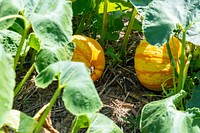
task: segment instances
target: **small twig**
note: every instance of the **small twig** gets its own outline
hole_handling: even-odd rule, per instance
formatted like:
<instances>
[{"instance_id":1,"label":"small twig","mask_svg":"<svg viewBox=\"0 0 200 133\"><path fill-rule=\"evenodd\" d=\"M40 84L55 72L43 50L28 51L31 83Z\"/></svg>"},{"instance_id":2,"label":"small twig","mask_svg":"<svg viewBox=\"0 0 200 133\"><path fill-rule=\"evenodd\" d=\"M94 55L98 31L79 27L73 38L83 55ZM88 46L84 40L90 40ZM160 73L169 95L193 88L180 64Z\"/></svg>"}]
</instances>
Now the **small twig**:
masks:
<instances>
[{"instance_id":1,"label":"small twig","mask_svg":"<svg viewBox=\"0 0 200 133\"><path fill-rule=\"evenodd\" d=\"M132 71L126 68L121 66L122 65L116 65L119 67L130 73L134 74L134 75L136 74Z\"/></svg>"},{"instance_id":2,"label":"small twig","mask_svg":"<svg viewBox=\"0 0 200 133\"><path fill-rule=\"evenodd\" d=\"M147 99L144 98L136 93L131 92L129 95L134 98L138 100L139 101L140 101L144 104L148 104L149 103Z\"/></svg>"},{"instance_id":3,"label":"small twig","mask_svg":"<svg viewBox=\"0 0 200 133\"><path fill-rule=\"evenodd\" d=\"M102 94L106 89L107 87L113 83L116 79L116 78L120 77L118 76L122 74L119 74L115 76L108 84L104 84L102 91L98 94L101 95L102 95Z\"/></svg>"}]
</instances>

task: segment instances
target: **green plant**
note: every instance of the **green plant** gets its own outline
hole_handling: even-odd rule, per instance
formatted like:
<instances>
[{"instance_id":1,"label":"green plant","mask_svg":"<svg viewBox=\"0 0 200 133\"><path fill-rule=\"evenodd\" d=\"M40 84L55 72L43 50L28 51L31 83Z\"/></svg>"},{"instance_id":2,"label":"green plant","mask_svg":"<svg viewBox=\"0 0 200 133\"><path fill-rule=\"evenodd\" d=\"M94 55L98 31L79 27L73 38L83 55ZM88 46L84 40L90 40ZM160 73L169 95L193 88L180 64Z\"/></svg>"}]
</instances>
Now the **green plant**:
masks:
<instances>
[{"instance_id":1,"label":"green plant","mask_svg":"<svg viewBox=\"0 0 200 133\"><path fill-rule=\"evenodd\" d=\"M123 116L122 118L127 124L127 129L129 129L130 131L130 129L135 132L138 130L139 130L139 124L140 116L137 116L135 119L134 116L135 115L131 114L130 115L128 118Z\"/></svg>"},{"instance_id":2,"label":"green plant","mask_svg":"<svg viewBox=\"0 0 200 133\"><path fill-rule=\"evenodd\" d=\"M198 86L191 85L193 79L191 75L188 74L188 70L190 67L191 62L193 57L196 49L192 49L186 52L187 45L191 44L195 46L199 44L199 23L200 23L198 15L200 11L199 1L197 0L190 1L182 0L178 1L160 0L152 1L154 0L145 1L141 1L131 0L131 1L141 14L144 15L143 26L144 34L147 41L148 42L153 45L162 46L163 42L167 44L168 54L172 66L175 66L175 61L170 50L169 40L171 35L178 37L182 43L181 53L179 63L180 70L178 75L171 75L177 78L179 83L169 90L176 88L176 91L166 96L172 96L162 100L155 101L144 106L141 114L140 127L141 132L175 132L179 133L186 132L193 132L195 133L200 131L199 108L198 104L194 102L195 96L199 95ZM190 107L186 106L186 102L190 101ZM185 56L187 56L187 60L185 63ZM195 73L198 73L198 69ZM188 80L191 82L185 82ZM192 99L190 100L190 96Z\"/></svg>"},{"instance_id":3,"label":"green plant","mask_svg":"<svg viewBox=\"0 0 200 133\"><path fill-rule=\"evenodd\" d=\"M162 84L165 84L163 89L171 87L172 85L176 85L176 79L173 79L173 77L172 72L175 76L175 72L179 71L178 60L180 56L182 47L181 42L177 39L179 38L171 37L170 42L170 48L172 55L172 56L175 61L175 65L172 67L170 63L170 59L168 55L167 48L166 44L160 47L154 46L148 43L145 39L141 41L139 45L137 46L136 51L134 58L135 63L135 69L137 76L140 81L146 88L157 91L161 91L162 89Z\"/></svg>"},{"instance_id":4,"label":"green plant","mask_svg":"<svg viewBox=\"0 0 200 133\"><path fill-rule=\"evenodd\" d=\"M101 109L102 104L89 73L84 63L75 62L71 61L75 46L72 42L72 4L70 1L60 0L50 1L52 0L35 0L37 1L27 0L22 1L16 0L2 0L0 3L1 6L0 11L1 12L0 17L0 59L0 69L2 73L0 77L0 102L2 105L0 112L0 131L8 133L7 127L10 127L14 132L25 133L40 132L44 122L53 106L55 101L59 95L62 95L62 99L67 110L77 117L84 115L89 118L86 120L89 124L85 127L88 128L88 132L94 132L98 130L103 131L105 130L111 133L116 132L120 133L122 132L116 124L102 114L96 112ZM38 117L31 117L18 110L12 109L13 101L14 97L17 96L24 84L36 69L37 74L35 81L36 86L44 89L54 81L57 81L57 88L49 103L44 108L41 112L37 113ZM16 85L16 73L22 71L23 66L28 67L27 72L23 79ZM80 120L72 125L72 129L77 128L71 132L76 133L83 126L80 126L85 120ZM108 128L97 128L97 125L102 126L106 124ZM31 58L28 57L29 54Z\"/></svg>"}]
</instances>

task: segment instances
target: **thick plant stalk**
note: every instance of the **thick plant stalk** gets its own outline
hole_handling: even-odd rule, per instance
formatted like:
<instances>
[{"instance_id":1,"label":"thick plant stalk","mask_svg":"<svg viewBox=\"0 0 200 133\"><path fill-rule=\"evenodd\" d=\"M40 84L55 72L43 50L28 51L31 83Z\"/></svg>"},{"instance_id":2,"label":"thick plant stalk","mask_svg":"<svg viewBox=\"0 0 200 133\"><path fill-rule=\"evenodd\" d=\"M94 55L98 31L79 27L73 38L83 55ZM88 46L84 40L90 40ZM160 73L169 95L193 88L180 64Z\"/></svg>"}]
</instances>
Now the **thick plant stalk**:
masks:
<instances>
[{"instance_id":1,"label":"thick plant stalk","mask_svg":"<svg viewBox=\"0 0 200 133\"><path fill-rule=\"evenodd\" d=\"M58 75L58 86L55 93L54 94L49 104L49 105L46 109L42 115L40 120L34 131L34 133L39 133L44 123L46 118L53 106L55 102L61 91L65 86L65 85L62 86L60 82L60 75Z\"/></svg>"},{"instance_id":2,"label":"thick plant stalk","mask_svg":"<svg viewBox=\"0 0 200 133\"><path fill-rule=\"evenodd\" d=\"M101 36L100 42L102 46L104 44L105 32L106 32L107 20L107 12L108 4L108 0L104 0L104 6L103 19L102 31Z\"/></svg>"},{"instance_id":3,"label":"thick plant stalk","mask_svg":"<svg viewBox=\"0 0 200 133\"><path fill-rule=\"evenodd\" d=\"M14 96L16 96L18 94L22 87L28 79L34 70L35 68L35 64L32 64L32 65L22 80L17 86L14 91Z\"/></svg>"},{"instance_id":4,"label":"thick plant stalk","mask_svg":"<svg viewBox=\"0 0 200 133\"><path fill-rule=\"evenodd\" d=\"M176 68L176 63L172 55L170 46L169 42L166 43L167 49L167 50L170 61L172 67L172 71L173 85L175 93L177 93L176 82L176 77L178 77L178 74ZM174 43L173 38L172 41ZM172 44L174 45L176 44Z\"/></svg>"},{"instance_id":5,"label":"thick plant stalk","mask_svg":"<svg viewBox=\"0 0 200 133\"><path fill-rule=\"evenodd\" d=\"M133 26L136 14L137 14L137 10L134 8L129 22L127 30L125 34L125 35L122 45L120 53L120 57L125 63L126 61L126 50L129 36L131 32L131 30Z\"/></svg>"},{"instance_id":6,"label":"thick plant stalk","mask_svg":"<svg viewBox=\"0 0 200 133\"><path fill-rule=\"evenodd\" d=\"M182 45L182 47L181 54L179 68L180 66L180 73L178 79L178 92L179 92L183 89L185 81L184 76L187 76L185 75L184 75L184 71L185 59L185 55L186 41L186 32L187 31L183 30Z\"/></svg>"}]
</instances>

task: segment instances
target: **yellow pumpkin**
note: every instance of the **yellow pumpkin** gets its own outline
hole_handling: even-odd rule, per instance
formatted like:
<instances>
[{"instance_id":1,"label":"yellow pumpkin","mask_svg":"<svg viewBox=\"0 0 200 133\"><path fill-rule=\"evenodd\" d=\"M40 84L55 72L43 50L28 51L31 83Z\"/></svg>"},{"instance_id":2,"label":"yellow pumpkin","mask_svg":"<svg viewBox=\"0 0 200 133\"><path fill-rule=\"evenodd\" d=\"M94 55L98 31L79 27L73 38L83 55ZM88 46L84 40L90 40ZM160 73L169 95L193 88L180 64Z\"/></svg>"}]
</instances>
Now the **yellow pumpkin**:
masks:
<instances>
[{"instance_id":1,"label":"yellow pumpkin","mask_svg":"<svg viewBox=\"0 0 200 133\"><path fill-rule=\"evenodd\" d=\"M91 38L85 36L79 35L73 35L72 38L72 43L73 41L76 45L76 47L73 53L72 61L82 62L90 69L91 73L91 77L93 81L94 81L98 80L101 76L105 67L105 58L104 51L100 44L95 40Z\"/></svg>"},{"instance_id":2,"label":"yellow pumpkin","mask_svg":"<svg viewBox=\"0 0 200 133\"><path fill-rule=\"evenodd\" d=\"M165 44L160 47L154 46L150 44L144 39L145 40L142 40L140 44L137 46L134 59L135 63L135 70L138 78L141 83L142 84L147 88L151 90L160 91L162 90L161 84L166 83L167 88L168 87L172 86L172 69L168 55L166 44ZM172 55L176 62L176 66L178 70L178 58L180 57L181 53L181 46L182 48L181 42L177 39L179 38L171 37L169 42Z\"/></svg>"}]
</instances>

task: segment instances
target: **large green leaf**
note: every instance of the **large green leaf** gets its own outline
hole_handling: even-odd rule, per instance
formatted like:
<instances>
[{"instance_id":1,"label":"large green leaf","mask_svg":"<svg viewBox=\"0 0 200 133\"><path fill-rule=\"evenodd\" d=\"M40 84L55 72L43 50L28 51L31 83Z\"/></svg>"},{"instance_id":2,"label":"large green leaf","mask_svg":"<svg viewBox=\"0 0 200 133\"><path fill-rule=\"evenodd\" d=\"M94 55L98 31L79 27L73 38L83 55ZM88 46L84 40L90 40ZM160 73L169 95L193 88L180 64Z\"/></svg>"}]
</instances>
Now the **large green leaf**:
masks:
<instances>
[{"instance_id":1,"label":"large green leaf","mask_svg":"<svg viewBox=\"0 0 200 133\"><path fill-rule=\"evenodd\" d=\"M0 128L1 128L3 124L9 115L9 113L12 107L14 94L13 91L13 90L15 86L15 71L13 69L13 60L11 56L5 53L1 45L0 48L0 69L1 73L0 78Z\"/></svg>"},{"instance_id":2,"label":"large green leaf","mask_svg":"<svg viewBox=\"0 0 200 133\"><path fill-rule=\"evenodd\" d=\"M62 0L53 0L55 1L49 0L30 0L25 2L25 15L31 23L32 25L33 30L37 36L41 41L43 45L53 46L55 45L59 45L63 46L67 44L69 42L71 42L72 28L72 21L71 23L72 17L72 10L71 3L70 1Z\"/></svg>"},{"instance_id":3,"label":"large green leaf","mask_svg":"<svg viewBox=\"0 0 200 133\"><path fill-rule=\"evenodd\" d=\"M192 25L188 31L187 34L187 40L195 44L199 44L200 40L199 32L200 30L199 26L200 24L200 15L199 17L200 11L200 7L199 0L194 0L190 1L186 0L179 0L175 1L167 0L155 0L151 2L150 2L147 7L143 23L144 34L148 42L153 45L161 45L169 40L170 35L174 33L174 30L180 30L178 29L180 26L185 29Z\"/></svg>"},{"instance_id":4,"label":"large green leaf","mask_svg":"<svg viewBox=\"0 0 200 133\"><path fill-rule=\"evenodd\" d=\"M65 106L72 114L76 115L80 115L82 114L95 112L99 110L102 106L102 103L99 97L89 73L89 72L84 63L65 61L60 61L50 65L43 70L39 74L36 78L36 85L39 87L44 88L48 86L48 85L52 83L52 81L56 80L57 75L60 74L59 78L60 76L61 85L65 85L63 92L62 98L64 102Z\"/></svg>"},{"instance_id":5,"label":"large green leaf","mask_svg":"<svg viewBox=\"0 0 200 133\"><path fill-rule=\"evenodd\" d=\"M140 14L143 16L145 15L145 10L148 5L151 1L154 1L152 0L130 0L130 1Z\"/></svg>"},{"instance_id":6,"label":"large green leaf","mask_svg":"<svg viewBox=\"0 0 200 133\"><path fill-rule=\"evenodd\" d=\"M78 115L72 125L72 128L71 133L76 133L82 128L88 128L87 133L123 133L122 131L111 119L104 115L100 113L92 113L88 114L79 116Z\"/></svg>"},{"instance_id":7,"label":"large green leaf","mask_svg":"<svg viewBox=\"0 0 200 133\"><path fill-rule=\"evenodd\" d=\"M12 110L11 109L10 114L5 124L6 125L16 132L19 133L33 133L34 130L38 122L32 118L33 117L28 116L22 112L21 112L17 110Z\"/></svg>"},{"instance_id":8,"label":"large green leaf","mask_svg":"<svg viewBox=\"0 0 200 133\"><path fill-rule=\"evenodd\" d=\"M18 14L19 10L20 10L20 6L19 6L17 1L13 0L0 0L0 18L5 17L10 15L14 15ZM11 26L14 22L15 18L11 18L13 19L6 19L5 21L1 21L0 24L0 30L5 29Z\"/></svg>"},{"instance_id":9,"label":"large green leaf","mask_svg":"<svg viewBox=\"0 0 200 133\"><path fill-rule=\"evenodd\" d=\"M143 133L192 133L196 133L200 132L200 112L198 108L195 108L189 109L185 111L181 111L177 110L175 104L176 104L186 95L186 91L181 91L181 92L175 95L165 99L156 101L150 103L145 105L142 110L140 122L140 128L142 132Z\"/></svg>"},{"instance_id":10,"label":"large green leaf","mask_svg":"<svg viewBox=\"0 0 200 133\"><path fill-rule=\"evenodd\" d=\"M123 133L121 129L110 119L106 116L100 113L90 113L92 114L87 114L87 115L90 120L90 125L87 132L90 133Z\"/></svg>"},{"instance_id":11,"label":"large green leaf","mask_svg":"<svg viewBox=\"0 0 200 133\"><path fill-rule=\"evenodd\" d=\"M36 69L38 73L48 66L49 65L58 61L71 60L75 47L73 43L69 43L69 44L65 46L61 46L47 47L43 48L37 53L36 58L36 62L35 60L36 65Z\"/></svg>"}]
</instances>

